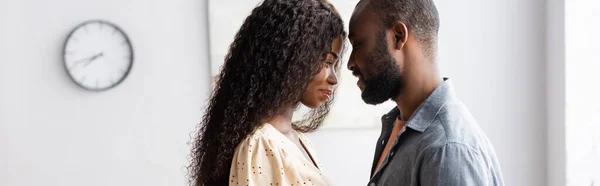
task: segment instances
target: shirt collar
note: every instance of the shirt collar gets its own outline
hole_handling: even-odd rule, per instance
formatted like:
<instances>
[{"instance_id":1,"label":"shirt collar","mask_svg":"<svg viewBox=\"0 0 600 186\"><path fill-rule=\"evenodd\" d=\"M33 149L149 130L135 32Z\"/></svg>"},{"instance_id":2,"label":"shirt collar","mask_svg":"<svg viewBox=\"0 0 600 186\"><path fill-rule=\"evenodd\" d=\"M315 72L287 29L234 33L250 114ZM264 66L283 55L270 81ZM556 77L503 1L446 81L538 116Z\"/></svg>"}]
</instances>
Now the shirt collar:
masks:
<instances>
[{"instance_id":1,"label":"shirt collar","mask_svg":"<svg viewBox=\"0 0 600 186\"><path fill-rule=\"evenodd\" d=\"M444 78L444 81L437 87L434 90L419 106L412 115L407 122L406 126L412 129L420 132L424 132L434 120L438 113L448 100L455 98L453 87L451 82L448 78ZM382 118L382 125L386 126L394 124L396 117L400 116L400 111L398 107L394 107L389 113L385 114Z\"/></svg>"}]
</instances>

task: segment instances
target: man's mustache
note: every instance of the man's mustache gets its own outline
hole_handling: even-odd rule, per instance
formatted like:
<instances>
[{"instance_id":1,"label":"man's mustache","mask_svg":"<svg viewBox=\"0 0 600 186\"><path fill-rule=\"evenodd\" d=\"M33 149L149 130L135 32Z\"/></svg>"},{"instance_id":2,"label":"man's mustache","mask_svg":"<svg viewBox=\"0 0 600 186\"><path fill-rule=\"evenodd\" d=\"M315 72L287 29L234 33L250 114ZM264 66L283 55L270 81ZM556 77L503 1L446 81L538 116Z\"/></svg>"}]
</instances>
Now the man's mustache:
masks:
<instances>
[{"instance_id":1,"label":"man's mustache","mask_svg":"<svg viewBox=\"0 0 600 186\"><path fill-rule=\"evenodd\" d=\"M352 74L353 76L358 77L362 74L361 73L360 71L356 66L354 69L353 67Z\"/></svg>"}]
</instances>

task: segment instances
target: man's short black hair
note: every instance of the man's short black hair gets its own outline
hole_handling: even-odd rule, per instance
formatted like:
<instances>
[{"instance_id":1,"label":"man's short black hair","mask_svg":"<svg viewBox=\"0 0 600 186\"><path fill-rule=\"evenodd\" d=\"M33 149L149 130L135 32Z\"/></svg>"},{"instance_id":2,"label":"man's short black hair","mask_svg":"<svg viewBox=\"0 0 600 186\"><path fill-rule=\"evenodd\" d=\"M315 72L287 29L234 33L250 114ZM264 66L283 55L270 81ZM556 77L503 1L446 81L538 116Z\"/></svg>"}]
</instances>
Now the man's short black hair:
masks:
<instances>
[{"instance_id":1,"label":"man's short black hair","mask_svg":"<svg viewBox=\"0 0 600 186\"><path fill-rule=\"evenodd\" d=\"M391 27L395 22L399 21L403 22L423 46L423 50L428 54L434 54L438 31L439 31L439 17L438 12L433 0L370 0L370 4L374 11L379 17L382 24L386 28Z\"/></svg>"}]
</instances>

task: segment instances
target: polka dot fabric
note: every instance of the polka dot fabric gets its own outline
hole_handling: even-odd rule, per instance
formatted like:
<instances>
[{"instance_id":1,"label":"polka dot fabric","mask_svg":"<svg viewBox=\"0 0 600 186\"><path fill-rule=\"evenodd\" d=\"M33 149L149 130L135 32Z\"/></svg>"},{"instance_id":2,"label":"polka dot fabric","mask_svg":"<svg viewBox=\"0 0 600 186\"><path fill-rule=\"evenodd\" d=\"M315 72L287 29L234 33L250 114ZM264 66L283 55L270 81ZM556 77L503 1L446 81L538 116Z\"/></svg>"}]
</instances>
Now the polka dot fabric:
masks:
<instances>
[{"instance_id":1,"label":"polka dot fabric","mask_svg":"<svg viewBox=\"0 0 600 186\"><path fill-rule=\"evenodd\" d=\"M265 124L253 134L240 143L236 149L230 171L230 186L313 186L327 186L331 184L323 172L322 166L316 158L312 146L304 135L299 133L299 139L315 162L315 163L305 157L300 149L291 141L270 124Z\"/></svg>"}]
</instances>

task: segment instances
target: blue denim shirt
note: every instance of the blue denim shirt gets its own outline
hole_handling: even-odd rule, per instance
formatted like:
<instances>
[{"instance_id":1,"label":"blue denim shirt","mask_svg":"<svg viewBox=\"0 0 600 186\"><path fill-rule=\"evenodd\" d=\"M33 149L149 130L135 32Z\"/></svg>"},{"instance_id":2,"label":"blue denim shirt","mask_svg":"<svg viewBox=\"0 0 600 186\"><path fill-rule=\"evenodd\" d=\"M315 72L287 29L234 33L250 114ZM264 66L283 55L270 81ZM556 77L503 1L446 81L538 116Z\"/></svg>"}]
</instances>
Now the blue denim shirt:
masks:
<instances>
[{"instance_id":1,"label":"blue denim shirt","mask_svg":"<svg viewBox=\"0 0 600 186\"><path fill-rule=\"evenodd\" d=\"M502 175L494 149L488 139L466 107L455 97L451 83L447 78L433 92L415 111L396 138L378 170L374 170L390 135L396 118L401 112L396 108L382 117L382 131L378 141L374 158L371 179L368 186L382 185L387 186L499 186L504 185Z\"/></svg>"}]
</instances>

